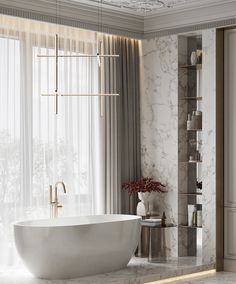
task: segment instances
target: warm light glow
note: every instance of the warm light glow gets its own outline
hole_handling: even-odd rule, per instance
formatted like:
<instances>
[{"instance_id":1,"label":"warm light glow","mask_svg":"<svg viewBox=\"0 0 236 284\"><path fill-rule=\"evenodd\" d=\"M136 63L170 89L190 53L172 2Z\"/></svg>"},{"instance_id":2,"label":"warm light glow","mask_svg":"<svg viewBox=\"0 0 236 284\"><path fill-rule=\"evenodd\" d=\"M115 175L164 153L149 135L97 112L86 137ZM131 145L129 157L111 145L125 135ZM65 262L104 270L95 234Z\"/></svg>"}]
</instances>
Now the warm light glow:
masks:
<instances>
[{"instance_id":1,"label":"warm light glow","mask_svg":"<svg viewBox=\"0 0 236 284\"><path fill-rule=\"evenodd\" d=\"M206 276L211 276L215 274L216 272L216 270L210 270L206 271L195 273L179 276L171 278L160 280L148 283L149 284L163 284L172 283L176 283L176 281L187 280L189 280L195 278Z\"/></svg>"}]
</instances>

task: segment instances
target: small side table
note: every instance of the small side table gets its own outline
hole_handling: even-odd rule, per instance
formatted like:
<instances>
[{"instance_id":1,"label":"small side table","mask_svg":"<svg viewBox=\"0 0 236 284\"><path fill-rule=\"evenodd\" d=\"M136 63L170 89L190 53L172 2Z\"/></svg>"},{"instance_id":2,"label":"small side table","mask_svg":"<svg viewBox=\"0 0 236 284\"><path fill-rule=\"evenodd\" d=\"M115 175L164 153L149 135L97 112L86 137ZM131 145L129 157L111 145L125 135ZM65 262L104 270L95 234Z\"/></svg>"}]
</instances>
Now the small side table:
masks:
<instances>
[{"instance_id":1,"label":"small side table","mask_svg":"<svg viewBox=\"0 0 236 284\"><path fill-rule=\"evenodd\" d=\"M164 262L168 260L168 255L169 255L168 251L167 242L167 237L170 232L168 231L172 228L176 227L173 223L169 223L164 227L160 224L150 223L146 221L142 220L144 221L141 221L142 228L148 229L149 231L148 253L148 261L151 262Z\"/></svg>"}]
</instances>

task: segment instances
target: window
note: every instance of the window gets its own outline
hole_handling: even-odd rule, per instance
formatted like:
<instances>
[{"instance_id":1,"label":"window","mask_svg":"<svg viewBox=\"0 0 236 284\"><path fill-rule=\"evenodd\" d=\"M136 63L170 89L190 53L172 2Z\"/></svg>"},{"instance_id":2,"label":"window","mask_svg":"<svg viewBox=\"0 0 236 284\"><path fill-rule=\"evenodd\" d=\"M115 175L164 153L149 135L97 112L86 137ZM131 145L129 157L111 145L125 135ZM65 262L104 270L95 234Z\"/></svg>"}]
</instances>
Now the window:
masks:
<instances>
[{"instance_id":1,"label":"window","mask_svg":"<svg viewBox=\"0 0 236 284\"><path fill-rule=\"evenodd\" d=\"M61 192L59 198L63 205L62 215L85 215L97 213L95 191L99 185L95 183L99 178L99 142L100 137L99 128L99 99L95 97L59 97L59 116L54 115L54 98L48 96L42 97L40 93L52 93L54 89L54 74L55 58L37 58L37 54L53 54L53 36L28 32L7 31L3 33L0 42L0 162L0 244L1 248L0 265L12 265L17 259L14 247L12 224L19 219L49 217L48 190L49 186L59 180L63 180L67 186L68 194L66 195ZM59 64L59 89L64 93L98 93L98 68L96 58L61 58ZM92 53L96 47L93 41L86 42L66 37L60 40L60 54Z\"/></svg>"}]
</instances>

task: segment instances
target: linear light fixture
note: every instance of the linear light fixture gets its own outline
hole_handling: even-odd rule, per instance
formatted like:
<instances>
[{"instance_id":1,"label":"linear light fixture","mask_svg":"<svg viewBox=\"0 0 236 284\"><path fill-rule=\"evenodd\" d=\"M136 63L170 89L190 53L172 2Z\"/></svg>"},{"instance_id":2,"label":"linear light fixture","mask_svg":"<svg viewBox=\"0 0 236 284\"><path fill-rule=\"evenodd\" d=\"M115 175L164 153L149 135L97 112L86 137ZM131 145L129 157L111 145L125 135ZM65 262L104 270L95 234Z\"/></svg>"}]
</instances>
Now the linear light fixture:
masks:
<instances>
[{"instance_id":1,"label":"linear light fixture","mask_svg":"<svg viewBox=\"0 0 236 284\"><path fill-rule=\"evenodd\" d=\"M94 94L64 94L59 92L58 87L58 59L61 58L68 57L73 58L80 58L78 57L87 58L97 58L98 64L100 68L100 58L118 58L119 56L120 55L112 54L107 54L101 55L98 50L96 55L83 54L79 55L59 55L59 38L57 33L55 36L55 55L38 55L39 58L55 58L55 89L54 93L46 94L40 94L43 96L54 96L55 98L55 113L57 116L58 112L58 97L61 96L96 96L100 97L113 96L119 96L119 94L113 93L100 93ZM101 105L101 116L102 114L102 103Z\"/></svg>"},{"instance_id":2,"label":"linear light fixture","mask_svg":"<svg viewBox=\"0 0 236 284\"><path fill-rule=\"evenodd\" d=\"M99 55L101 54L93 55L82 54L80 55L59 55L56 57L60 58L61 57L86 57L86 58L91 57L96 57L105 58L110 57L108 58L115 57L119 57L119 55ZM54 58L57 56L54 55L37 55L37 57L42 57L40 58L46 57L50 57Z\"/></svg>"},{"instance_id":3,"label":"linear light fixture","mask_svg":"<svg viewBox=\"0 0 236 284\"><path fill-rule=\"evenodd\" d=\"M85 54L71 55L59 55L59 38L57 33L55 36L55 54L53 55L38 55L39 58L55 58L55 89L54 93L46 94L40 94L43 96L54 96L55 98L55 113L58 114L58 102L59 96L96 96L100 97L100 110L101 116L103 116L103 112L104 106L103 107L105 97L108 96L118 96L120 95L115 93L111 93L83 94L64 94L59 92L58 87L58 77L59 79L58 72L59 58L97 58L98 66L101 67L101 58L118 58L119 56L120 55L112 54L100 54L101 49L102 41L99 41L97 45L97 53L94 55ZM98 5L98 21L99 23L99 16L101 16L101 33L102 31L102 6L103 0L100 0L100 10ZM58 0L54 0L56 1L56 18L58 15Z\"/></svg>"},{"instance_id":4,"label":"linear light fixture","mask_svg":"<svg viewBox=\"0 0 236 284\"><path fill-rule=\"evenodd\" d=\"M107 94L108 93L100 93L82 94L83 93L79 94L65 94L61 93L63 94L59 94L59 96L66 96L64 97L69 96L97 96L101 97L106 96L119 96L119 94L113 93L115 94L111 93ZM55 96L55 93L50 93L52 94L41 94L41 96Z\"/></svg>"}]
</instances>

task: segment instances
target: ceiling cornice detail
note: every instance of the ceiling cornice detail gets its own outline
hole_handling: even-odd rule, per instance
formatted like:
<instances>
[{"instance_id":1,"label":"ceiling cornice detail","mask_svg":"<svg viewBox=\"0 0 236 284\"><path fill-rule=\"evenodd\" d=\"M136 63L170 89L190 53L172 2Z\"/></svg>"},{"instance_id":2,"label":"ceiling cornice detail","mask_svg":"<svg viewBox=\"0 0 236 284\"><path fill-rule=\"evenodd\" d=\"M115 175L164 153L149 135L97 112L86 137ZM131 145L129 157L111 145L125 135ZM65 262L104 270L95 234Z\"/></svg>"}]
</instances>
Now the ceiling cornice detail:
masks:
<instances>
[{"instance_id":1,"label":"ceiling cornice detail","mask_svg":"<svg viewBox=\"0 0 236 284\"><path fill-rule=\"evenodd\" d=\"M103 8L102 27L102 32L136 38L147 38L172 34L192 31L209 28L236 25L236 0L208 0L208 5L200 0L198 6L192 4L185 7L167 10L148 15L144 17L139 15L132 14L121 11ZM55 0L0 0L0 13L10 15L38 20L48 22L56 23L58 20L56 16L56 9ZM60 4L60 13L59 22L64 25L82 28L96 31L100 31L100 25L98 19L98 9L96 6L87 4L83 1L77 2L70 0L59 0Z\"/></svg>"},{"instance_id":2,"label":"ceiling cornice detail","mask_svg":"<svg viewBox=\"0 0 236 284\"><path fill-rule=\"evenodd\" d=\"M67 25L96 31L100 31L101 28L98 19L98 10L96 6L92 6L77 2L73 2L69 0L63 0L60 4L60 16L56 17L56 4L55 0L10 0L0 0L0 13L10 15L27 18L54 23L58 22L63 25ZM112 11L104 8L103 13L102 32L137 38L143 38L144 22L142 16L134 15L130 15L128 16L119 11Z\"/></svg>"},{"instance_id":3,"label":"ceiling cornice detail","mask_svg":"<svg viewBox=\"0 0 236 284\"><path fill-rule=\"evenodd\" d=\"M215 2L208 5L199 5L199 7L193 7L188 9L176 11L171 13L158 14L152 15L145 17L144 24L144 33L145 37L151 37L165 33L167 34L174 33L179 33L179 31L187 31L207 28L210 27L221 27L225 25L229 25L236 17L236 1L231 0L227 0L223 2L215 0Z\"/></svg>"}]
</instances>

